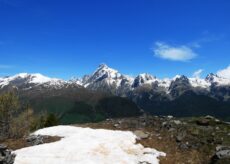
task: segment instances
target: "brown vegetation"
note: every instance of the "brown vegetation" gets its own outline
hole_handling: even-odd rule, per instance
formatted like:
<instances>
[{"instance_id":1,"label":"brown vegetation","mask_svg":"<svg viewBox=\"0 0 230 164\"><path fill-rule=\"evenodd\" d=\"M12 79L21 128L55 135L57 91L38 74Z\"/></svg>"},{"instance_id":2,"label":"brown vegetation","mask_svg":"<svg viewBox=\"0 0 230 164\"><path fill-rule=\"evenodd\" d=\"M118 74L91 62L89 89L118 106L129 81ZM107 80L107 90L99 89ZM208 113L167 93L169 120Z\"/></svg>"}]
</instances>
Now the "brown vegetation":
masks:
<instances>
[{"instance_id":1,"label":"brown vegetation","mask_svg":"<svg viewBox=\"0 0 230 164\"><path fill-rule=\"evenodd\" d=\"M27 147L32 146L31 144L27 142L25 138L18 138L16 139L6 139L3 141L0 140L0 142L8 146L9 149L15 150ZM58 141L62 138L61 137L55 136L47 136L43 139L43 143L49 143Z\"/></svg>"}]
</instances>

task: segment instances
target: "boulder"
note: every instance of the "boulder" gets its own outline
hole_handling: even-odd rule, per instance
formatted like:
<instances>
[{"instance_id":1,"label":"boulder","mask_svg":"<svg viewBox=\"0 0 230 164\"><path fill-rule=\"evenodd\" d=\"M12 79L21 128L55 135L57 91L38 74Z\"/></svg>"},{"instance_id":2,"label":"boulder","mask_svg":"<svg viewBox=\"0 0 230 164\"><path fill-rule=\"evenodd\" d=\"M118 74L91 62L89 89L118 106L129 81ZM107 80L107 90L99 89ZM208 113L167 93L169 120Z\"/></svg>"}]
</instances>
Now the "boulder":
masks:
<instances>
[{"instance_id":1,"label":"boulder","mask_svg":"<svg viewBox=\"0 0 230 164\"><path fill-rule=\"evenodd\" d=\"M176 141L178 142L181 142L185 137L186 136L186 132L184 131L181 132L180 131L176 137Z\"/></svg>"},{"instance_id":2,"label":"boulder","mask_svg":"<svg viewBox=\"0 0 230 164\"><path fill-rule=\"evenodd\" d=\"M168 119L172 119L174 117L170 115L167 116Z\"/></svg>"},{"instance_id":3,"label":"boulder","mask_svg":"<svg viewBox=\"0 0 230 164\"><path fill-rule=\"evenodd\" d=\"M43 144L43 138L44 140L43 136L39 135L32 135L28 137L27 136L26 140L29 144L33 146L36 145Z\"/></svg>"},{"instance_id":4,"label":"boulder","mask_svg":"<svg viewBox=\"0 0 230 164\"><path fill-rule=\"evenodd\" d=\"M208 126L210 124L210 120L208 119L200 119L196 121L197 125L204 126Z\"/></svg>"},{"instance_id":5,"label":"boulder","mask_svg":"<svg viewBox=\"0 0 230 164\"><path fill-rule=\"evenodd\" d=\"M112 125L116 128L120 128L120 126L121 125L117 124Z\"/></svg>"},{"instance_id":6,"label":"boulder","mask_svg":"<svg viewBox=\"0 0 230 164\"><path fill-rule=\"evenodd\" d=\"M172 124L168 122L165 121L164 123L163 121L161 127L164 128L168 129L172 128Z\"/></svg>"},{"instance_id":7,"label":"boulder","mask_svg":"<svg viewBox=\"0 0 230 164\"><path fill-rule=\"evenodd\" d=\"M137 137L139 139L147 139L149 136L149 134L144 132L140 130L136 130L135 132L134 130L134 133Z\"/></svg>"},{"instance_id":8,"label":"boulder","mask_svg":"<svg viewBox=\"0 0 230 164\"><path fill-rule=\"evenodd\" d=\"M0 152L5 151L7 148L7 146L3 144L0 144Z\"/></svg>"},{"instance_id":9,"label":"boulder","mask_svg":"<svg viewBox=\"0 0 230 164\"><path fill-rule=\"evenodd\" d=\"M16 156L13 152L12 154L12 151L8 149L6 145L0 144L0 164L13 164Z\"/></svg>"},{"instance_id":10,"label":"boulder","mask_svg":"<svg viewBox=\"0 0 230 164\"><path fill-rule=\"evenodd\" d=\"M217 155L218 159L226 158L230 158L230 149L228 150L223 150L216 152L216 157Z\"/></svg>"},{"instance_id":11,"label":"boulder","mask_svg":"<svg viewBox=\"0 0 230 164\"><path fill-rule=\"evenodd\" d=\"M213 156L212 161L213 163L217 163L217 162L221 161L221 163L223 162L230 161L230 146L217 146L216 149L215 155Z\"/></svg>"},{"instance_id":12,"label":"boulder","mask_svg":"<svg viewBox=\"0 0 230 164\"><path fill-rule=\"evenodd\" d=\"M173 120L173 123L177 125L179 125L183 123L179 120Z\"/></svg>"}]
</instances>

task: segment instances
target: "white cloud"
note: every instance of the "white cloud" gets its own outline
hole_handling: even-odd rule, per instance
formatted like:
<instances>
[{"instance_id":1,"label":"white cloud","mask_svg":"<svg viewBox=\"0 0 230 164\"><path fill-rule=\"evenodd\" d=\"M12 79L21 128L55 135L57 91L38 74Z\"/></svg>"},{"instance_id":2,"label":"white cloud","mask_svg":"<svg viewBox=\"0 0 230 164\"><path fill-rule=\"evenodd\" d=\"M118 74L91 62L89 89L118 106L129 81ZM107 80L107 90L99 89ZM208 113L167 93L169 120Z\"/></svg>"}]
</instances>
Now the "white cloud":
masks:
<instances>
[{"instance_id":1,"label":"white cloud","mask_svg":"<svg viewBox=\"0 0 230 164\"><path fill-rule=\"evenodd\" d=\"M203 72L203 69L200 69L198 70L193 73L193 77L197 78L201 78L200 77Z\"/></svg>"},{"instance_id":2,"label":"white cloud","mask_svg":"<svg viewBox=\"0 0 230 164\"><path fill-rule=\"evenodd\" d=\"M165 59L171 60L174 61L188 61L196 57L198 55L189 47L184 45L175 47L162 42L156 42L155 45L154 52L155 56Z\"/></svg>"},{"instance_id":3,"label":"white cloud","mask_svg":"<svg viewBox=\"0 0 230 164\"><path fill-rule=\"evenodd\" d=\"M230 79L230 64L227 68L220 70L217 72L217 75L224 78Z\"/></svg>"}]
</instances>

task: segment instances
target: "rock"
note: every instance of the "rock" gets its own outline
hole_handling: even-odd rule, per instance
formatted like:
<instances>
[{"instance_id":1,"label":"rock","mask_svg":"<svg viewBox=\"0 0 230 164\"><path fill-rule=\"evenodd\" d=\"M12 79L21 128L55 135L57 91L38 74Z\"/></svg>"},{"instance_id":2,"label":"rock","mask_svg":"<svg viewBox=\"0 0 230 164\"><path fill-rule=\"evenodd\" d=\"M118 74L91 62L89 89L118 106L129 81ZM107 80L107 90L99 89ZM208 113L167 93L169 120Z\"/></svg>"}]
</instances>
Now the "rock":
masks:
<instances>
[{"instance_id":1,"label":"rock","mask_svg":"<svg viewBox=\"0 0 230 164\"><path fill-rule=\"evenodd\" d=\"M161 135L158 133L154 135L157 137Z\"/></svg>"},{"instance_id":2,"label":"rock","mask_svg":"<svg viewBox=\"0 0 230 164\"><path fill-rule=\"evenodd\" d=\"M220 130L220 128L218 126L214 129L219 130Z\"/></svg>"},{"instance_id":3,"label":"rock","mask_svg":"<svg viewBox=\"0 0 230 164\"><path fill-rule=\"evenodd\" d=\"M175 128L171 128L167 131L172 132L176 130Z\"/></svg>"},{"instance_id":4,"label":"rock","mask_svg":"<svg viewBox=\"0 0 230 164\"><path fill-rule=\"evenodd\" d=\"M215 144L222 144L223 142L222 138L215 138L214 141Z\"/></svg>"},{"instance_id":5,"label":"rock","mask_svg":"<svg viewBox=\"0 0 230 164\"><path fill-rule=\"evenodd\" d=\"M109 122L113 120L109 118L107 118L107 119L105 120Z\"/></svg>"},{"instance_id":6,"label":"rock","mask_svg":"<svg viewBox=\"0 0 230 164\"><path fill-rule=\"evenodd\" d=\"M182 124L180 120L173 120L173 123L177 125L178 125Z\"/></svg>"},{"instance_id":7,"label":"rock","mask_svg":"<svg viewBox=\"0 0 230 164\"><path fill-rule=\"evenodd\" d=\"M176 135L176 140L177 142L181 142L185 137L186 136L186 132L184 130L183 132L179 132L177 136Z\"/></svg>"},{"instance_id":8,"label":"rock","mask_svg":"<svg viewBox=\"0 0 230 164\"><path fill-rule=\"evenodd\" d=\"M114 124L115 129L116 128L119 128L119 124Z\"/></svg>"},{"instance_id":9,"label":"rock","mask_svg":"<svg viewBox=\"0 0 230 164\"><path fill-rule=\"evenodd\" d=\"M215 119L215 117L208 115L203 118L207 119Z\"/></svg>"},{"instance_id":10,"label":"rock","mask_svg":"<svg viewBox=\"0 0 230 164\"><path fill-rule=\"evenodd\" d=\"M208 126L210 122L210 120L208 119L201 119L196 121L197 125L206 126Z\"/></svg>"},{"instance_id":11,"label":"rock","mask_svg":"<svg viewBox=\"0 0 230 164\"><path fill-rule=\"evenodd\" d=\"M14 153L11 153L11 150L8 149L6 145L0 144L0 164L13 164L16 156Z\"/></svg>"},{"instance_id":12,"label":"rock","mask_svg":"<svg viewBox=\"0 0 230 164\"><path fill-rule=\"evenodd\" d=\"M218 119L213 120L217 123L218 123L222 122Z\"/></svg>"},{"instance_id":13,"label":"rock","mask_svg":"<svg viewBox=\"0 0 230 164\"><path fill-rule=\"evenodd\" d=\"M163 128L165 128L169 129L173 126L168 122L163 122L162 125Z\"/></svg>"},{"instance_id":14,"label":"rock","mask_svg":"<svg viewBox=\"0 0 230 164\"><path fill-rule=\"evenodd\" d=\"M217 146L216 148L216 152L213 158L215 160L224 159L228 158L226 159L230 159L230 147L228 146Z\"/></svg>"},{"instance_id":15,"label":"rock","mask_svg":"<svg viewBox=\"0 0 230 164\"><path fill-rule=\"evenodd\" d=\"M170 115L167 116L168 119L172 119L174 117Z\"/></svg>"},{"instance_id":16,"label":"rock","mask_svg":"<svg viewBox=\"0 0 230 164\"><path fill-rule=\"evenodd\" d=\"M190 131L192 135L197 136L200 134L199 129L195 128L192 128L194 129L190 129L192 130Z\"/></svg>"},{"instance_id":17,"label":"rock","mask_svg":"<svg viewBox=\"0 0 230 164\"><path fill-rule=\"evenodd\" d=\"M230 125L230 122L224 122L225 124Z\"/></svg>"},{"instance_id":18,"label":"rock","mask_svg":"<svg viewBox=\"0 0 230 164\"><path fill-rule=\"evenodd\" d=\"M118 124L122 124L122 120L120 120L119 119Z\"/></svg>"},{"instance_id":19,"label":"rock","mask_svg":"<svg viewBox=\"0 0 230 164\"><path fill-rule=\"evenodd\" d=\"M163 127L167 125L167 122L163 122L162 125Z\"/></svg>"},{"instance_id":20,"label":"rock","mask_svg":"<svg viewBox=\"0 0 230 164\"><path fill-rule=\"evenodd\" d=\"M189 149L189 146L187 144L183 143L179 145L179 148L183 150L185 150Z\"/></svg>"},{"instance_id":21,"label":"rock","mask_svg":"<svg viewBox=\"0 0 230 164\"><path fill-rule=\"evenodd\" d=\"M44 140L43 136L39 135L32 135L28 137L27 136L26 140L29 144L33 146L36 145L43 144L43 138Z\"/></svg>"},{"instance_id":22,"label":"rock","mask_svg":"<svg viewBox=\"0 0 230 164\"><path fill-rule=\"evenodd\" d=\"M139 138L137 139L145 139L149 137L149 134L144 132L140 130L136 130L135 132L134 130L134 134Z\"/></svg>"},{"instance_id":23,"label":"rock","mask_svg":"<svg viewBox=\"0 0 230 164\"><path fill-rule=\"evenodd\" d=\"M0 152L5 151L7 148L7 146L3 144L0 144Z\"/></svg>"}]
</instances>

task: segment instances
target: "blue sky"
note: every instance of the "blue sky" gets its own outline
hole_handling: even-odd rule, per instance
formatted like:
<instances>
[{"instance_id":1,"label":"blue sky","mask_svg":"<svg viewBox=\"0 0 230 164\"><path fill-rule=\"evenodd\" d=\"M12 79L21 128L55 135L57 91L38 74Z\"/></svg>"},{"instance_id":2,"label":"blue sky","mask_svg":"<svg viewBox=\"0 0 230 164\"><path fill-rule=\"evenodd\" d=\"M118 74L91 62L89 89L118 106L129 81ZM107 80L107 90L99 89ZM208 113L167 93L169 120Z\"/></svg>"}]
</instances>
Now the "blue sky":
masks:
<instances>
[{"instance_id":1,"label":"blue sky","mask_svg":"<svg viewBox=\"0 0 230 164\"><path fill-rule=\"evenodd\" d=\"M110 66L117 69L121 72L130 75L135 75L145 72L153 74L160 78L165 77L172 77L177 74L182 74L190 76L196 71L200 70L203 76L211 72L217 73L217 71L228 67L230 63L230 0L132 0L66 0L0 0L0 76L15 74L21 72L25 72L34 73L38 72L53 77L57 77L67 79L73 76L81 76L93 72L100 63L105 63Z\"/></svg>"}]
</instances>

